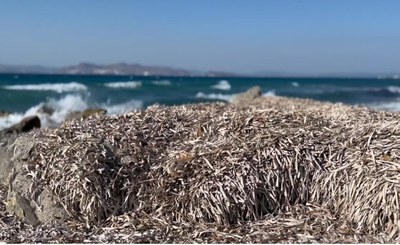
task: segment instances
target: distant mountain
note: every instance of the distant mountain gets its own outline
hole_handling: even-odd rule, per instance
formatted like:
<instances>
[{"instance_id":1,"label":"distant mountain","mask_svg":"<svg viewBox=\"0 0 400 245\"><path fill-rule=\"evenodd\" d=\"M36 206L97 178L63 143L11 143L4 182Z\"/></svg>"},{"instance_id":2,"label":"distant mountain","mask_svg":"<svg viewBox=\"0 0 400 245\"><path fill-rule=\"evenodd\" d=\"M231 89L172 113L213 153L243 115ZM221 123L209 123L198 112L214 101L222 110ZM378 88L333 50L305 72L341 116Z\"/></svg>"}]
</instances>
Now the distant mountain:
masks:
<instances>
[{"instance_id":1,"label":"distant mountain","mask_svg":"<svg viewBox=\"0 0 400 245\"><path fill-rule=\"evenodd\" d=\"M66 67L59 70L59 72L63 74L71 74L94 75L127 75L150 76L156 75L163 76L189 76L193 74L193 72L181 69L177 69L173 68L156 66L146 66L138 64L130 64L122 63L107 65L100 65L88 63L82 63L75 66Z\"/></svg>"},{"instance_id":2,"label":"distant mountain","mask_svg":"<svg viewBox=\"0 0 400 245\"><path fill-rule=\"evenodd\" d=\"M0 65L0 73L37 74L58 74L81 75L124 75L147 76L203 76L216 77L225 76L227 77L238 76L237 74L222 72L198 72L162 66L147 66L139 64L130 64L122 63L105 65L101 65L90 63L81 63L77 65L59 68L49 68L41 66L29 66L7 65Z\"/></svg>"},{"instance_id":3,"label":"distant mountain","mask_svg":"<svg viewBox=\"0 0 400 245\"><path fill-rule=\"evenodd\" d=\"M58 70L53 68L48 68L43 66L33 65L35 66L19 65L4 65L0 64L0 73L12 73L27 74L31 73L48 74L54 73Z\"/></svg>"}]
</instances>

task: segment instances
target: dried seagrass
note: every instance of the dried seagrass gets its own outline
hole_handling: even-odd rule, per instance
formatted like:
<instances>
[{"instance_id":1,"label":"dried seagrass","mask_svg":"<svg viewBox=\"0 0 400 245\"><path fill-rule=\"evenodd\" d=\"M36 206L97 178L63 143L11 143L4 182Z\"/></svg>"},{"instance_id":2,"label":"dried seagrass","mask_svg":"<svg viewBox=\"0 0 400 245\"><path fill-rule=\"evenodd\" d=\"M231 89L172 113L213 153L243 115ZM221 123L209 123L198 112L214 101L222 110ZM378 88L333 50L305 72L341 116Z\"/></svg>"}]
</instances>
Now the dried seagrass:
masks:
<instances>
[{"instance_id":1,"label":"dried seagrass","mask_svg":"<svg viewBox=\"0 0 400 245\"><path fill-rule=\"evenodd\" d=\"M80 235L92 241L213 242L375 242L397 241L400 227L398 223L399 164L400 118L398 113L382 112L364 108L297 99L272 97L259 99L247 105L201 104L162 108L155 105L143 111L116 117L92 117L87 120L68 121L56 130L44 130L35 135L38 142L31 155L31 176L35 177L36 188L48 188L70 214L71 222L90 230Z\"/></svg>"}]
</instances>

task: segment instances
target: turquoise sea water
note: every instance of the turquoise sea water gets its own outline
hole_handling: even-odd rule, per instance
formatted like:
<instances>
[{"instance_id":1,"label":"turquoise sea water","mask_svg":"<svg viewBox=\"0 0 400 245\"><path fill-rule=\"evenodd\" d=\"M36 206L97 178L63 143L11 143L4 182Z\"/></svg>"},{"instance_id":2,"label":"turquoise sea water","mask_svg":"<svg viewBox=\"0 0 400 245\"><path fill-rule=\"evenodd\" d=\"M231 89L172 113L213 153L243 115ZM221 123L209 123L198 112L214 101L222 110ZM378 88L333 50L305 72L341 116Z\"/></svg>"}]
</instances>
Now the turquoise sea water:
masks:
<instances>
[{"instance_id":1,"label":"turquoise sea water","mask_svg":"<svg viewBox=\"0 0 400 245\"><path fill-rule=\"evenodd\" d=\"M25 116L35 114L40 106L45 104L54 108L55 112L50 120L61 121L69 112L94 107L106 108L109 114L119 114L137 109L145 108L152 104L175 105L221 100L229 101L238 93L243 92L252 86L259 85L262 89L264 96L278 95L291 97L310 98L323 101L340 102L348 104L360 104L375 108L396 111L400 111L400 80L392 79L348 79L326 78L216 78L194 77L146 77L124 76L84 76L62 75L28 75L4 74L0 77L0 110L6 110L14 113L11 117L0 119L0 128L6 127Z\"/></svg>"}]
</instances>

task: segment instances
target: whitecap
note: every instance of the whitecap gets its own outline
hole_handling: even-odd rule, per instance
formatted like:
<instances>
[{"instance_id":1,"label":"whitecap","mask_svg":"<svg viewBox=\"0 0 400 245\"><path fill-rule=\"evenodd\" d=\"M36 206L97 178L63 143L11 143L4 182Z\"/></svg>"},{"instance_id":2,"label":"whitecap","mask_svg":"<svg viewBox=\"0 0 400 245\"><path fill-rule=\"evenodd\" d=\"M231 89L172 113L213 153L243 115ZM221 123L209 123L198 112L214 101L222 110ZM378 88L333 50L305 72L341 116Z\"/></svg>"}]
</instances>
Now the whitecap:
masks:
<instances>
[{"instance_id":1,"label":"whitecap","mask_svg":"<svg viewBox=\"0 0 400 245\"><path fill-rule=\"evenodd\" d=\"M75 82L72 82L68 83L54 83L32 84L27 84L7 85L2 88L9 90L23 90L42 91L53 91L58 93L69 92L86 91L87 87L84 85L80 83Z\"/></svg>"},{"instance_id":2,"label":"whitecap","mask_svg":"<svg viewBox=\"0 0 400 245\"><path fill-rule=\"evenodd\" d=\"M225 101L232 102L236 95L237 94L226 94L216 93L206 94L202 92L198 92L196 95L196 98L208 99L213 100L221 100Z\"/></svg>"},{"instance_id":3,"label":"whitecap","mask_svg":"<svg viewBox=\"0 0 400 245\"><path fill-rule=\"evenodd\" d=\"M23 118L36 115L40 118L41 122L41 127L45 128L50 127L56 127L66 119L68 115L75 111L80 111L84 110L88 108L88 104L86 100L80 95L74 95L70 94L58 99L51 98L46 102L40 103L30 108L24 113L13 113L9 116L0 118L0 129L8 128L13 125L20 122ZM45 106L50 108L55 111L51 114L43 113L42 114L41 109Z\"/></svg>"},{"instance_id":4,"label":"whitecap","mask_svg":"<svg viewBox=\"0 0 400 245\"><path fill-rule=\"evenodd\" d=\"M299 87L300 86L298 82L293 82L290 84L294 87Z\"/></svg>"},{"instance_id":5,"label":"whitecap","mask_svg":"<svg viewBox=\"0 0 400 245\"><path fill-rule=\"evenodd\" d=\"M387 89L389 92L397 94L400 94L400 87L396 86L388 86Z\"/></svg>"},{"instance_id":6,"label":"whitecap","mask_svg":"<svg viewBox=\"0 0 400 245\"><path fill-rule=\"evenodd\" d=\"M171 84L172 83L168 80L158 80L150 82L155 85L162 86L170 86Z\"/></svg>"},{"instance_id":7,"label":"whitecap","mask_svg":"<svg viewBox=\"0 0 400 245\"><path fill-rule=\"evenodd\" d=\"M134 111L136 111L142 108L143 106L143 102L139 100L131 100L123 103L112 105L106 104L108 105L102 105L101 107L107 110L107 114L110 115L118 115Z\"/></svg>"},{"instance_id":8,"label":"whitecap","mask_svg":"<svg viewBox=\"0 0 400 245\"><path fill-rule=\"evenodd\" d=\"M220 81L216 84L212 86L212 88L222 90L230 90L231 88L231 87L230 83L226 80L222 80Z\"/></svg>"},{"instance_id":9,"label":"whitecap","mask_svg":"<svg viewBox=\"0 0 400 245\"><path fill-rule=\"evenodd\" d=\"M267 92L262 94L263 98L264 97L276 96L276 94L275 90L272 90Z\"/></svg>"},{"instance_id":10,"label":"whitecap","mask_svg":"<svg viewBox=\"0 0 400 245\"><path fill-rule=\"evenodd\" d=\"M104 86L111 88L127 88L131 89L140 87L142 86L142 82L140 81L125 81L127 82L122 81L120 82L113 82L105 83Z\"/></svg>"}]
</instances>

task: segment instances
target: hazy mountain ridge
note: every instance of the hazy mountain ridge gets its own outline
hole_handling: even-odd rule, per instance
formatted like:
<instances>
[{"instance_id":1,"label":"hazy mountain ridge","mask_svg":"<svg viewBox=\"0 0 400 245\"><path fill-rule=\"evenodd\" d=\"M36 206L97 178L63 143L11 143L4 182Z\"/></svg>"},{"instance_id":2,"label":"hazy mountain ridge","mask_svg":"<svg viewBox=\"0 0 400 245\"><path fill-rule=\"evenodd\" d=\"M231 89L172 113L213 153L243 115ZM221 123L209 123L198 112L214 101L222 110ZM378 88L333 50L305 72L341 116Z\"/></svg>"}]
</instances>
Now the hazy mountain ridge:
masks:
<instances>
[{"instance_id":1,"label":"hazy mountain ridge","mask_svg":"<svg viewBox=\"0 0 400 245\"><path fill-rule=\"evenodd\" d=\"M92 63L81 63L76 65L58 68L50 68L42 66L8 65L0 65L0 73L12 73L27 74L31 73L36 74L57 74L80 75L123 75L146 76L224 76L228 77L239 76L241 75L228 72L221 72L217 71L207 72L199 72L176 68L161 66L150 66L138 64L133 64L121 63L105 65L100 65Z\"/></svg>"},{"instance_id":2,"label":"hazy mountain ridge","mask_svg":"<svg viewBox=\"0 0 400 245\"><path fill-rule=\"evenodd\" d=\"M219 71L210 71L202 72L169 67L165 66L152 66L137 64L118 63L116 64L101 65L92 63L79 63L81 64L57 68L52 68L39 65L6 65L0 64L0 73L25 74L50 74L83 75L122 75L145 76L182 76L227 77L309 77L356 78L369 78L392 79L400 79L400 72L375 73L361 72L357 72L351 73L347 72L325 73L316 73L310 74L294 72L280 72L276 71L245 73L238 73Z\"/></svg>"}]
</instances>

